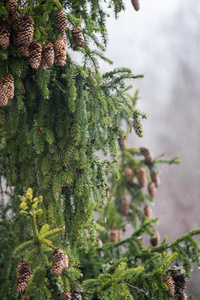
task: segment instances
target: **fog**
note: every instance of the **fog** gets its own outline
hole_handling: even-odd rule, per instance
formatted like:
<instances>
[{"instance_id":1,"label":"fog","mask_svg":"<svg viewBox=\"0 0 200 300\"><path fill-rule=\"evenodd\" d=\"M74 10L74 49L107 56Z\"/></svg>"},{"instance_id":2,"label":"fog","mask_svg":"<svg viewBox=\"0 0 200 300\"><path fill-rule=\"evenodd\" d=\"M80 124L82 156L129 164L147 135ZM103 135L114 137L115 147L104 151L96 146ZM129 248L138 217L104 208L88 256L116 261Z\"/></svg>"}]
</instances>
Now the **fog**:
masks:
<instances>
[{"instance_id":1,"label":"fog","mask_svg":"<svg viewBox=\"0 0 200 300\"><path fill-rule=\"evenodd\" d=\"M170 158L179 155L182 164L173 166L161 165L161 177L162 183L159 188L156 197L156 203L153 209L154 216L159 216L158 228L161 234L161 238L167 235L170 241L194 228L200 227L199 207L200 191L200 163L199 158L200 152L199 148L200 124L200 41L199 37L200 19L200 6L197 0L191 1L185 0L163 1L151 0L141 0L141 8L137 13L133 8L130 0L126 4L126 11L121 13L117 21L112 16L108 22L108 34L109 42L106 54L115 63L112 67L104 63L100 64L102 71L107 71L115 67L128 67L136 74L144 74L144 79L136 80L133 85L133 93L136 88L140 90L139 95L138 108L147 114L148 118L144 123L144 138L139 138L133 133L129 140L129 145L147 146L151 149L155 157L166 151L166 157ZM196 270L190 287L196 295L200 295L200 291L195 283L199 277L199 271Z\"/></svg>"}]
</instances>

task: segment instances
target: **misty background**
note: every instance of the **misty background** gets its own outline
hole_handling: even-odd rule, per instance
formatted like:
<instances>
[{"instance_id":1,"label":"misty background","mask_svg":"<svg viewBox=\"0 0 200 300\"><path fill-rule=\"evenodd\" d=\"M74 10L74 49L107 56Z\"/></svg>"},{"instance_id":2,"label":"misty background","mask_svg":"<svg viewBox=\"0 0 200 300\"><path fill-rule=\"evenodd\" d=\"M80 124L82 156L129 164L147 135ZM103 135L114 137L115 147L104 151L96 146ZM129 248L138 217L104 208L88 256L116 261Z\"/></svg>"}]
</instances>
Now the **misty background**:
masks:
<instances>
[{"instance_id":1,"label":"misty background","mask_svg":"<svg viewBox=\"0 0 200 300\"><path fill-rule=\"evenodd\" d=\"M159 224L157 228L161 235L161 239L167 234L169 242L192 229L200 227L200 158L199 140L200 136L200 26L200 4L198 0L175 0L171 1L165 0L160 1L154 0L140 0L140 9L137 13L129 0L126 4L126 12L121 12L119 17L116 21L112 15L107 23L108 35L108 45L106 53L107 57L114 61L113 67L103 62L101 66L102 72L106 72L116 67L129 67L135 74L144 74L144 79L134 80L132 95L135 89L139 89L139 98L137 108L146 113L149 118L143 122L144 138L139 138L133 133L129 138L128 145L147 146L153 153L155 157L165 152L168 159L178 155L181 161L181 165L160 165L161 175L161 184L158 189L155 199L157 203L152 208L154 216L159 218ZM191 292L196 296L200 296L199 282L200 278L200 269L194 268L192 275L192 281L188 284L187 293Z\"/></svg>"}]
</instances>

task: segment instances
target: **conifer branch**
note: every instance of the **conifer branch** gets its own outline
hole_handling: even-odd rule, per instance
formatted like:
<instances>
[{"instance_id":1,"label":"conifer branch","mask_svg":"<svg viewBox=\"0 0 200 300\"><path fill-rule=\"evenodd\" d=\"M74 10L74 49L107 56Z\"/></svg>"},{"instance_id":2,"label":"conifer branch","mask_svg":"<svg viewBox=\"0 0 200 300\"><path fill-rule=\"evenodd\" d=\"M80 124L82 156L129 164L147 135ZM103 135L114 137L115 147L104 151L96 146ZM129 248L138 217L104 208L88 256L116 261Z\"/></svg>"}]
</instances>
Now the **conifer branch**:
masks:
<instances>
[{"instance_id":1,"label":"conifer branch","mask_svg":"<svg viewBox=\"0 0 200 300\"><path fill-rule=\"evenodd\" d=\"M140 289L137 287L127 283L128 282L126 282L122 280L121 280L117 283L122 283L126 284L126 285L131 287L136 290L145 294L145 295L149 295L149 294L148 290L147 292L141 289Z\"/></svg>"}]
</instances>

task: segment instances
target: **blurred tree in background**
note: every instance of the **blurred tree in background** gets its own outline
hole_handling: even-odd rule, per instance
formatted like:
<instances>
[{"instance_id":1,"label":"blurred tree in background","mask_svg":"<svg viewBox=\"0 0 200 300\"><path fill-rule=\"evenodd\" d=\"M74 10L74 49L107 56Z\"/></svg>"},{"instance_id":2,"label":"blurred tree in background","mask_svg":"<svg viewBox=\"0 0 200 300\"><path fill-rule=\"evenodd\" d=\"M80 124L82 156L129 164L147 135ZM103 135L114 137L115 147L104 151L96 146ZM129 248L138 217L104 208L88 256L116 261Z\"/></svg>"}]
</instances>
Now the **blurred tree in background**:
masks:
<instances>
[{"instance_id":1,"label":"blurred tree in background","mask_svg":"<svg viewBox=\"0 0 200 300\"><path fill-rule=\"evenodd\" d=\"M195 229L168 244L166 236L161 242L159 233L156 228L157 218L153 218L150 202L154 202L156 190L159 186L159 164L179 164L179 158L166 159L161 155L155 158L147 147L125 147L129 132L134 130L139 137L143 136L142 121L147 116L136 108L138 91L132 96L127 93L133 87L127 83L144 75L134 75L129 68L118 68L103 74L99 72L99 59L112 63L104 54L107 42L106 19L113 10L116 18L125 7L122 1L109 1L107 10L100 1L25 1L9 0L0 2L0 129L1 139L0 148L1 194L0 249L1 299L168 299L173 296L177 299L186 299L186 278L190 277L193 265L199 265L199 247L196 236L200 234L200 229ZM77 64L68 53L67 49L79 52L83 60L81 64ZM123 240L122 233L130 223L133 229L133 234ZM138 1L133 1L133 6L138 10ZM122 125L126 124L126 133L122 129ZM6 191L3 186L3 179L6 183ZM94 221L94 212L98 215Z\"/></svg>"}]
</instances>

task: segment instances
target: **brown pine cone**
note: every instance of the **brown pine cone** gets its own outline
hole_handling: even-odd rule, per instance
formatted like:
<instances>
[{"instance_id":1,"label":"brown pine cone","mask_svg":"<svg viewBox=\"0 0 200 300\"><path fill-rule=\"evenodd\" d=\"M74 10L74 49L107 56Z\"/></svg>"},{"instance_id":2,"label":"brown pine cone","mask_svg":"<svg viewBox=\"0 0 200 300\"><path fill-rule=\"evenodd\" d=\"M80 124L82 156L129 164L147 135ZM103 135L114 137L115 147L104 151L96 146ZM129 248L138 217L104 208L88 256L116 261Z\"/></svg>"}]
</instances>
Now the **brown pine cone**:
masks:
<instances>
[{"instance_id":1,"label":"brown pine cone","mask_svg":"<svg viewBox=\"0 0 200 300\"><path fill-rule=\"evenodd\" d=\"M11 12L15 11L16 7L18 3L18 0L8 0L7 3L8 8L9 12Z\"/></svg>"},{"instance_id":2,"label":"brown pine cone","mask_svg":"<svg viewBox=\"0 0 200 300\"><path fill-rule=\"evenodd\" d=\"M155 184L156 188L160 185L160 179L158 175L155 171L154 171L150 174L152 182L156 183Z\"/></svg>"},{"instance_id":3,"label":"brown pine cone","mask_svg":"<svg viewBox=\"0 0 200 300\"><path fill-rule=\"evenodd\" d=\"M125 148L126 144L125 139L123 138L118 138L118 144L120 149L123 150Z\"/></svg>"},{"instance_id":4,"label":"brown pine cone","mask_svg":"<svg viewBox=\"0 0 200 300\"><path fill-rule=\"evenodd\" d=\"M33 39L34 29L34 22L31 16L27 15L26 15L21 18L21 20L20 18L16 24L18 31L17 30L18 41L19 39L18 43L21 45L28 47L31 43Z\"/></svg>"},{"instance_id":5,"label":"brown pine cone","mask_svg":"<svg viewBox=\"0 0 200 300\"><path fill-rule=\"evenodd\" d=\"M42 53L41 64L45 64L46 66L51 67L54 63L54 47L52 43L45 43L42 48Z\"/></svg>"},{"instance_id":6,"label":"brown pine cone","mask_svg":"<svg viewBox=\"0 0 200 300\"><path fill-rule=\"evenodd\" d=\"M76 26L72 31L71 29L72 35L72 36L76 44L81 47L84 47L84 41L82 33L82 29L78 26Z\"/></svg>"},{"instance_id":7,"label":"brown pine cone","mask_svg":"<svg viewBox=\"0 0 200 300\"><path fill-rule=\"evenodd\" d=\"M131 0L133 6L136 11L138 11L140 8L139 0Z\"/></svg>"},{"instance_id":8,"label":"brown pine cone","mask_svg":"<svg viewBox=\"0 0 200 300\"><path fill-rule=\"evenodd\" d=\"M171 276L165 276L164 281L164 283L168 286L168 290L167 292L170 297L174 297L174 284L173 280Z\"/></svg>"},{"instance_id":9,"label":"brown pine cone","mask_svg":"<svg viewBox=\"0 0 200 300\"><path fill-rule=\"evenodd\" d=\"M58 248L57 250L56 248L53 254L53 259L52 268L54 276L58 277L59 276L61 275L64 265L64 254L61 249Z\"/></svg>"},{"instance_id":10,"label":"brown pine cone","mask_svg":"<svg viewBox=\"0 0 200 300\"><path fill-rule=\"evenodd\" d=\"M138 168L136 172L138 181L138 183L140 187L141 188L145 187L146 183L147 183L146 170L143 166L142 166L138 167Z\"/></svg>"},{"instance_id":11,"label":"brown pine cone","mask_svg":"<svg viewBox=\"0 0 200 300\"><path fill-rule=\"evenodd\" d=\"M153 198L155 198L156 192L156 187L154 182L150 182L148 185L148 189L149 195Z\"/></svg>"},{"instance_id":12,"label":"brown pine cone","mask_svg":"<svg viewBox=\"0 0 200 300\"><path fill-rule=\"evenodd\" d=\"M62 39L58 39L60 40L56 40L54 44L54 49L56 62L61 66L63 66L67 63L65 62L66 60L66 53L65 44Z\"/></svg>"},{"instance_id":13,"label":"brown pine cone","mask_svg":"<svg viewBox=\"0 0 200 300\"><path fill-rule=\"evenodd\" d=\"M11 29L10 28L9 22L4 18L0 18L0 45L3 51L7 50L8 46L9 46L10 34Z\"/></svg>"},{"instance_id":14,"label":"brown pine cone","mask_svg":"<svg viewBox=\"0 0 200 300\"><path fill-rule=\"evenodd\" d=\"M42 50L41 46L38 42L34 41L30 44L29 49L29 62L31 66L33 69L37 69L40 65L41 61L41 54Z\"/></svg>"},{"instance_id":15,"label":"brown pine cone","mask_svg":"<svg viewBox=\"0 0 200 300\"><path fill-rule=\"evenodd\" d=\"M31 273L31 269L28 263L22 260L22 261L19 262L17 269L17 293L22 293L24 291L28 284L30 279Z\"/></svg>"},{"instance_id":16,"label":"brown pine cone","mask_svg":"<svg viewBox=\"0 0 200 300\"><path fill-rule=\"evenodd\" d=\"M19 53L20 58L25 59L27 59L29 56L29 50L27 46L24 46L22 45L18 47L19 52L20 54Z\"/></svg>"},{"instance_id":17,"label":"brown pine cone","mask_svg":"<svg viewBox=\"0 0 200 300\"><path fill-rule=\"evenodd\" d=\"M8 103L8 99L6 91L2 88L0 88L0 106L2 106L2 107L7 105Z\"/></svg>"},{"instance_id":18,"label":"brown pine cone","mask_svg":"<svg viewBox=\"0 0 200 300\"><path fill-rule=\"evenodd\" d=\"M0 81L0 85L1 89L3 89L4 90L6 94L8 99L13 99L14 97L14 79L12 75L8 73L5 73L2 77Z\"/></svg>"},{"instance_id":19,"label":"brown pine cone","mask_svg":"<svg viewBox=\"0 0 200 300\"><path fill-rule=\"evenodd\" d=\"M155 232L155 237L152 237L150 240L151 245L154 247L159 245L160 243L160 235L158 231L156 229Z\"/></svg>"},{"instance_id":20,"label":"brown pine cone","mask_svg":"<svg viewBox=\"0 0 200 300\"><path fill-rule=\"evenodd\" d=\"M66 31L67 27L67 16L65 12L61 9L59 9L56 13L55 17L56 21L56 25L59 30L60 33L64 33Z\"/></svg>"},{"instance_id":21,"label":"brown pine cone","mask_svg":"<svg viewBox=\"0 0 200 300\"><path fill-rule=\"evenodd\" d=\"M119 239L119 231L117 229L111 228L109 231L109 242L117 242Z\"/></svg>"},{"instance_id":22,"label":"brown pine cone","mask_svg":"<svg viewBox=\"0 0 200 300\"><path fill-rule=\"evenodd\" d=\"M150 218L152 218L152 211L151 207L147 206L144 207L144 212L145 216L149 219Z\"/></svg>"},{"instance_id":23,"label":"brown pine cone","mask_svg":"<svg viewBox=\"0 0 200 300\"><path fill-rule=\"evenodd\" d=\"M153 162L154 159L152 154L148 148L144 147L140 147L140 151L141 153L145 158L145 162L148 164L154 163Z\"/></svg>"}]
</instances>

